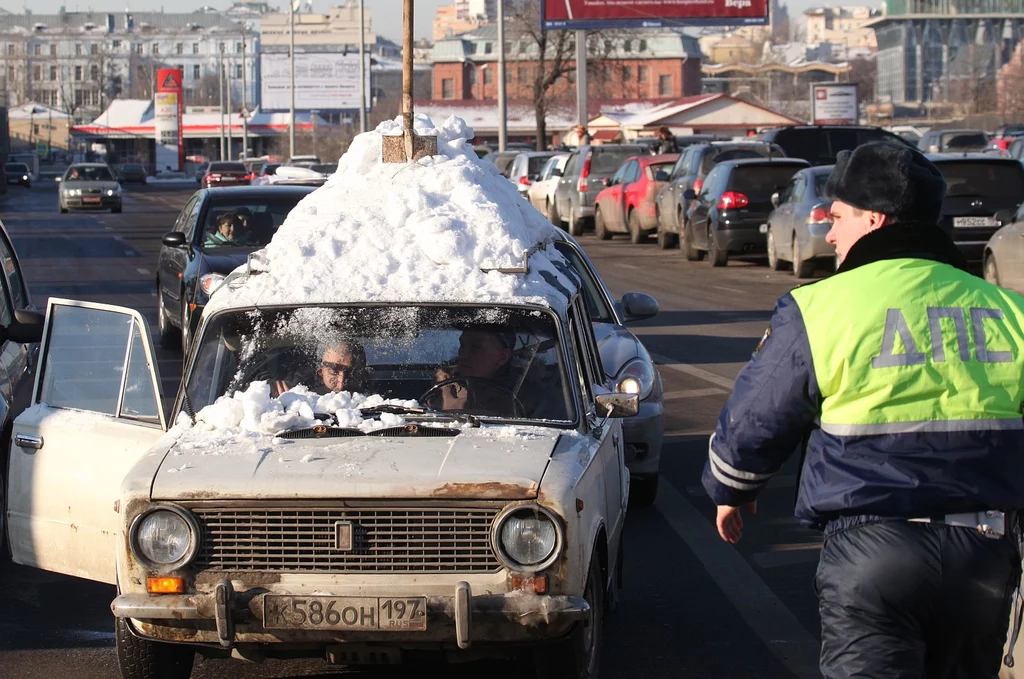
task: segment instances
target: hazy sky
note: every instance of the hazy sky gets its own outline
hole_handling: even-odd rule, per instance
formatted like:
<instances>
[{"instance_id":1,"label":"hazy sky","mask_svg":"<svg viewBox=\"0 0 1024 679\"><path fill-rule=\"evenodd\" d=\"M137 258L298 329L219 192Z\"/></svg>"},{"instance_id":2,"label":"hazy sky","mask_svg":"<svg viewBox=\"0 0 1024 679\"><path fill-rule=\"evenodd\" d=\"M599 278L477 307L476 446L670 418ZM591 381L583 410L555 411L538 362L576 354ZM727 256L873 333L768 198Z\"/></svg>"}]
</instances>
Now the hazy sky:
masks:
<instances>
[{"instance_id":1,"label":"hazy sky","mask_svg":"<svg viewBox=\"0 0 1024 679\"><path fill-rule=\"evenodd\" d=\"M144 11L191 11L206 5L226 9L231 3L226 0L151 0L88 0L83 2L55 0L0 0L0 7L12 12L23 12L25 6L30 6L35 14L54 14L63 3L67 11L122 11L127 8ZM402 27L402 5L400 0L365 0L365 6L371 12L374 31L397 42L401 41ZM437 7L443 4L452 4L453 0L415 0L415 38L431 38L431 23ZM836 4L851 4L853 0L846 2L823 2L819 0L787 0L791 17L796 17L809 7ZM344 4L338 0L313 0L314 12L326 13L329 7ZM287 9L287 0L269 0L271 6L279 6L283 12Z\"/></svg>"}]
</instances>

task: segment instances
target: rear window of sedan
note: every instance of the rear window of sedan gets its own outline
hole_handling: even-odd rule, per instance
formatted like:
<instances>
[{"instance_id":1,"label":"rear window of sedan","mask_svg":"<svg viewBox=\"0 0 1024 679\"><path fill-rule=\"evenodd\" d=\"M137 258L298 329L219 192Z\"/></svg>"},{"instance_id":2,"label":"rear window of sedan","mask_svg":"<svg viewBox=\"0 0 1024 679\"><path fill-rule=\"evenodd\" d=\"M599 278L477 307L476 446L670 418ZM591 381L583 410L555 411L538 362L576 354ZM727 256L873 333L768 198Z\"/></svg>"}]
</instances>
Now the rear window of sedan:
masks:
<instances>
[{"instance_id":1,"label":"rear window of sedan","mask_svg":"<svg viewBox=\"0 0 1024 679\"><path fill-rule=\"evenodd\" d=\"M246 173L245 167L242 163L232 162L215 162L210 164L209 171L212 172L237 172Z\"/></svg>"},{"instance_id":2,"label":"rear window of sedan","mask_svg":"<svg viewBox=\"0 0 1024 679\"><path fill-rule=\"evenodd\" d=\"M1018 198L1024 195L1024 168L1018 163L1006 162L940 162L936 164L946 181L946 198L961 197L985 197Z\"/></svg>"},{"instance_id":3,"label":"rear window of sedan","mask_svg":"<svg viewBox=\"0 0 1024 679\"><path fill-rule=\"evenodd\" d=\"M982 133L960 133L944 137L943 142L943 149L953 150L958 149L979 149L985 147L988 142L987 136Z\"/></svg>"},{"instance_id":4,"label":"rear window of sedan","mask_svg":"<svg viewBox=\"0 0 1024 679\"><path fill-rule=\"evenodd\" d=\"M795 173L801 169L798 165L740 165L733 170L729 183L729 188L734 189L747 195L751 202L761 202L769 200L772 193L782 190L790 181Z\"/></svg>"},{"instance_id":5,"label":"rear window of sedan","mask_svg":"<svg viewBox=\"0 0 1024 679\"><path fill-rule=\"evenodd\" d=\"M701 173L706 175L717 163L732 160L763 158L769 157L769 147L760 145L741 148L726 148L718 150L713 150L705 155L702 159L701 164ZM777 155L784 155L780 153Z\"/></svg>"},{"instance_id":6,"label":"rear window of sedan","mask_svg":"<svg viewBox=\"0 0 1024 679\"><path fill-rule=\"evenodd\" d=\"M7 163L6 168L8 172L19 173L27 173L28 169L27 165L20 163Z\"/></svg>"}]
</instances>

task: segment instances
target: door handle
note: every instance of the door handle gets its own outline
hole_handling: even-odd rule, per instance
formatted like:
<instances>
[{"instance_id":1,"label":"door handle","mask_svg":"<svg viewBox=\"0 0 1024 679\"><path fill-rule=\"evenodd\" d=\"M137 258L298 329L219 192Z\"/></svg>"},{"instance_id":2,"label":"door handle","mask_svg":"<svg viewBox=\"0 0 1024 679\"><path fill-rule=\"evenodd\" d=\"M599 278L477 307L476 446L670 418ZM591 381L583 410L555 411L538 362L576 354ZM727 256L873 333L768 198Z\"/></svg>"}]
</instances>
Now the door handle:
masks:
<instances>
[{"instance_id":1,"label":"door handle","mask_svg":"<svg viewBox=\"0 0 1024 679\"><path fill-rule=\"evenodd\" d=\"M36 450L43 448L43 441L42 437L34 436L20 433L15 435L15 443L19 448Z\"/></svg>"}]
</instances>

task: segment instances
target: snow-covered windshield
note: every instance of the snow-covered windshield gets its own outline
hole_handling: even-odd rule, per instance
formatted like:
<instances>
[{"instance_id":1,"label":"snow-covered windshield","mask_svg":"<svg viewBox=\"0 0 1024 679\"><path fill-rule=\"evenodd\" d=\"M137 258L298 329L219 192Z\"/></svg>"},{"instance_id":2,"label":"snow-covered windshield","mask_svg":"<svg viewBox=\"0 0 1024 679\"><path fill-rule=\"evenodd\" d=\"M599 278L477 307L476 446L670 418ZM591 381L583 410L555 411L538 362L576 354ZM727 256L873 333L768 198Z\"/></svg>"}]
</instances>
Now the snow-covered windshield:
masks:
<instances>
[{"instance_id":1,"label":"snow-covered windshield","mask_svg":"<svg viewBox=\"0 0 1024 679\"><path fill-rule=\"evenodd\" d=\"M422 407L441 412L466 413L487 418L571 422L576 420L575 399L566 379L556 324L550 312L518 307L380 305L355 307L321 306L230 311L217 314L205 328L186 385L191 407L197 412L222 396L246 390L255 382L267 382L272 398L297 389L323 394L350 392L418 402Z\"/></svg>"}]
</instances>

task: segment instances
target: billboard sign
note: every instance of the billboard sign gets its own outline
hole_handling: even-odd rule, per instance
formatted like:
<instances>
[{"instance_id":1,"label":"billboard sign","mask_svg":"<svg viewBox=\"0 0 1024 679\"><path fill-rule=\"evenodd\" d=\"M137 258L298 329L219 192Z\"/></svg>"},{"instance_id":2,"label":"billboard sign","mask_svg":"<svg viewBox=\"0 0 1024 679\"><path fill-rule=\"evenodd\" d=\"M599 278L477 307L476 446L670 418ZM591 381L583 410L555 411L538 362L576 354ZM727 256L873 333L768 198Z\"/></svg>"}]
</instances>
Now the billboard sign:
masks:
<instances>
[{"instance_id":1,"label":"billboard sign","mask_svg":"<svg viewBox=\"0 0 1024 679\"><path fill-rule=\"evenodd\" d=\"M811 84L811 124L818 125L856 125L859 121L858 89L856 83L825 83L825 84Z\"/></svg>"},{"instance_id":2,"label":"billboard sign","mask_svg":"<svg viewBox=\"0 0 1024 679\"><path fill-rule=\"evenodd\" d=\"M322 110L359 109L359 67L360 61L358 53L295 53L295 106L297 110L318 109ZM261 56L261 109L266 110L289 110L291 103L290 64L288 54L263 52ZM366 98L370 102L370 82L369 61L368 57L365 61L367 91Z\"/></svg>"},{"instance_id":3,"label":"billboard sign","mask_svg":"<svg viewBox=\"0 0 1024 679\"><path fill-rule=\"evenodd\" d=\"M157 71L157 89L154 95L154 130L156 146L155 168L157 172L168 168L179 171L184 170L184 155L183 130L181 122L182 108L182 73L180 69L164 68Z\"/></svg>"},{"instance_id":4,"label":"billboard sign","mask_svg":"<svg viewBox=\"0 0 1024 679\"><path fill-rule=\"evenodd\" d=\"M768 0L541 0L541 15L544 29L592 29L682 27L687 26L713 26L764 25L768 23Z\"/></svg>"}]
</instances>

